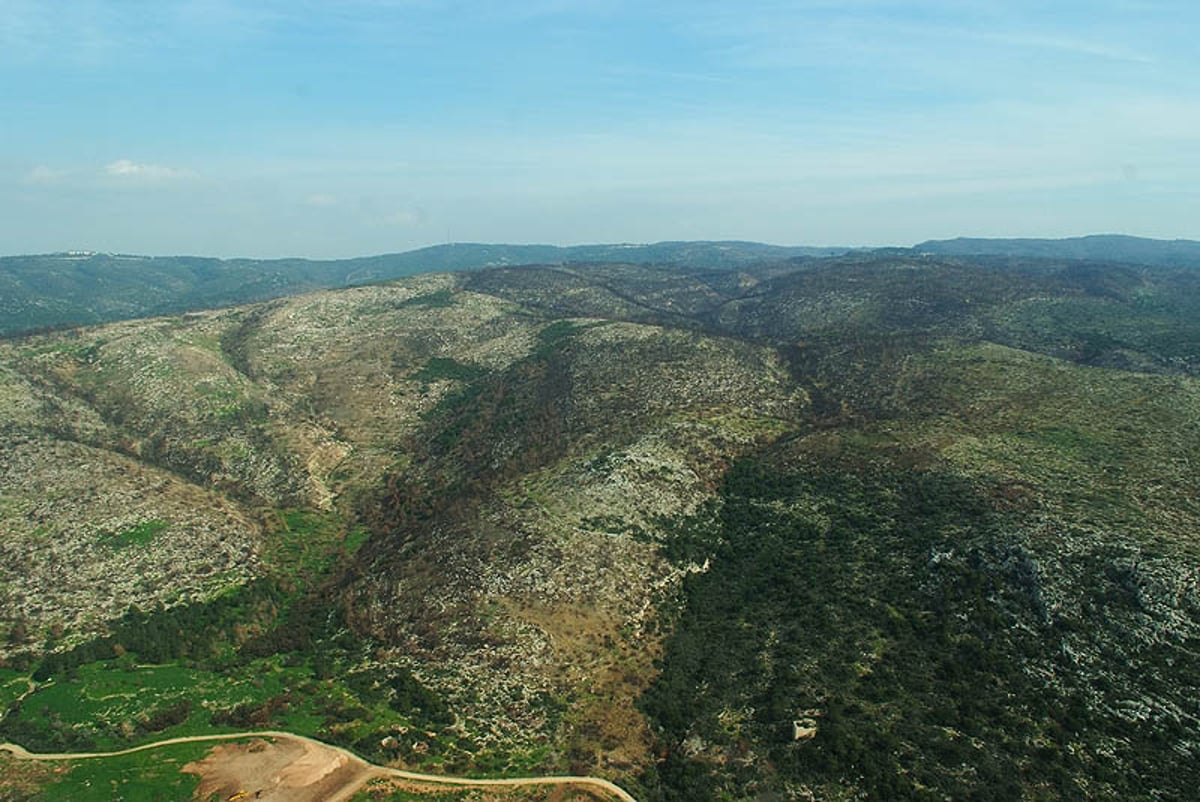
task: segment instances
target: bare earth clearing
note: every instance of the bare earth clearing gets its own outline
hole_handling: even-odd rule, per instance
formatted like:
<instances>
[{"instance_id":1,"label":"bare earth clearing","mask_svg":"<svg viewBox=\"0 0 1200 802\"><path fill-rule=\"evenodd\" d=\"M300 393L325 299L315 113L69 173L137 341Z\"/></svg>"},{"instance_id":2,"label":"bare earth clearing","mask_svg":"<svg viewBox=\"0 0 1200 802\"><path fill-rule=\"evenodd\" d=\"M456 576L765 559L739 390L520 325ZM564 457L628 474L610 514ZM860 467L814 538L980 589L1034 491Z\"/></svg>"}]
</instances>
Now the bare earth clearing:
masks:
<instances>
[{"instance_id":1,"label":"bare earth clearing","mask_svg":"<svg viewBox=\"0 0 1200 802\"><path fill-rule=\"evenodd\" d=\"M311 742L290 739L256 740L247 743L226 744L215 747L204 759L184 766L182 771L200 776L201 780L197 793L199 799L208 799L214 792L219 799L228 799L240 793L247 793L247 798L267 802L337 802L350 798L372 774L371 766L340 751Z\"/></svg>"},{"instance_id":2,"label":"bare earth clearing","mask_svg":"<svg viewBox=\"0 0 1200 802\"><path fill-rule=\"evenodd\" d=\"M204 759L187 765L182 770L201 777L197 799L209 799L214 792L222 800L244 793L239 799L281 802L342 802L351 798L368 780L388 778L436 786L511 788L526 786L553 786L565 789L575 787L601 799L614 798L626 802L637 801L617 785L599 778L571 776L509 779L482 779L435 776L373 765L344 750L305 737L283 732L267 731L233 734L176 738L112 753L32 753L17 744L2 743L0 749L19 759L48 761L94 759L123 755L173 744L212 741L249 741L216 746Z\"/></svg>"}]
</instances>

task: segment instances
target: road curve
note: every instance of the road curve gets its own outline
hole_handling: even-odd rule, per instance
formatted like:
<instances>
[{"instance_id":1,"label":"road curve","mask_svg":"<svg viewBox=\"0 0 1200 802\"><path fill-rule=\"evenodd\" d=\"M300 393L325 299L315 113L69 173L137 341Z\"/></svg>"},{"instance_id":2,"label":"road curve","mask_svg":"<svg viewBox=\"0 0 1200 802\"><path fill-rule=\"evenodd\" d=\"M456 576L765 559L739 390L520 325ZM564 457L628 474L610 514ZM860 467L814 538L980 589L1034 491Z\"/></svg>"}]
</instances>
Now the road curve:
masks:
<instances>
[{"instance_id":1,"label":"road curve","mask_svg":"<svg viewBox=\"0 0 1200 802\"><path fill-rule=\"evenodd\" d=\"M367 763L374 777L392 777L418 782L463 787L479 787L547 785L582 785L605 791L623 802L638 802L635 798L616 784L601 778L582 776L561 776L491 779L444 776L419 773ZM33 760L77 760L116 757L177 744L236 740L257 737L290 739L310 743L333 750L357 761L366 762L350 751L309 737L282 731L253 731L249 732L178 737L126 749L108 752L60 753L33 753L15 743L0 743L0 751L7 751L18 759Z\"/></svg>"}]
</instances>

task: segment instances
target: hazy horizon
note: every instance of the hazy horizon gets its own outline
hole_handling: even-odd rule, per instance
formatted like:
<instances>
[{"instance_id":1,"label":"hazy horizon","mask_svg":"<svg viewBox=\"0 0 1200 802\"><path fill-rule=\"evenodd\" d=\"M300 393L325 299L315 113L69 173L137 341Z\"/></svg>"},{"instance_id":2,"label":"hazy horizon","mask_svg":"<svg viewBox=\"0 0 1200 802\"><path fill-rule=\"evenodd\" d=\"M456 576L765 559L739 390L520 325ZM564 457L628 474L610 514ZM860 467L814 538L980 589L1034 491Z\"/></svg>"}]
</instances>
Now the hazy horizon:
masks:
<instances>
[{"instance_id":1,"label":"hazy horizon","mask_svg":"<svg viewBox=\"0 0 1200 802\"><path fill-rule=\"evenodd\" d=\"M1055 238L1111 231L1164 239L1200 237L1190 210L1198 191L1194 138L1200 119L1191 36L1200 10L1180 2L1031 3L859 0L850 2L662 3L647 7L622 0L539 0L502 6L471 0L450 7L421 0L351 0L343 4L186 0L145 6L120 2L59 4L9 0L0 16L0 70L10 125L0 128L0 242L5 253L40 253L71 249L147 254L331 258L406 251L448 242L584 243L725 240L874 247L962 236Z\"/></svg>"},{"instance_id":2,"label":"hazy horizon","mask_svg":"<svg viewBox=\"0 0 1200 802\"><path fill-rule=\"evenodd\" d=\"M0 258L15 258L37 256L81 256L87 254L136 258L212 258L224 260L246 259L263 261L282 260L335 261L388 256L452 246L487 247L550 247L564 249L598 247L649 247L674 243L740 243L782 248L797 248L863 250L894 248L913 248L925 242L952 241L957 239L1020 240L1053 242L1100 237L1124 237L1162 243L1179 242L1196 243L1200 241L1181 237L1150 238L1118 232L1094 232L1074 236L1047 238L1013 236L929 238L910 243L885 243L873 245L848 245L843 243L779 242L766 242L754 240L659 240L640 242L623 241L605 242L445 242L422 245L397 251L366 252L326 257L319 257L301 253L293 253L253 256L237 254L219 256L200 252L156 253L88 248L61 248L42 252L0 253Z\"/></svg>"}]
</instances>

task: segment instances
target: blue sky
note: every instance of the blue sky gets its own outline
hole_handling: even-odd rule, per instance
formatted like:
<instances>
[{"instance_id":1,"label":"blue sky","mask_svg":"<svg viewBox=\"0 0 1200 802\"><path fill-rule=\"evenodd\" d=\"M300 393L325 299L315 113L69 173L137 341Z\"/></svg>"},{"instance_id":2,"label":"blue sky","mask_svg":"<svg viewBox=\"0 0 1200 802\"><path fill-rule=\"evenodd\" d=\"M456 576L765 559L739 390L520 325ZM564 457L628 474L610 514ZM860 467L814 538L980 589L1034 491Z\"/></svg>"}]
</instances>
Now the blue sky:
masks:
<instances>
[{"instance_id":1,"label":"blue sky","mask_svg":"<svg viewBox=\"0 0 1200 802\"><path fill-rule=\"evenodd\" d=\"M1200 8L1191 2L986 0L759 2L573 0L385 0L0 1L0 254L85 249L161 254L331 257L398 251L449 240L566 243L679 239L750 239L789 244L904 244L947 236L1065 236L1099 231L1200 239L1200 64L1195 54Z\"/></svg>"}]
</instances>

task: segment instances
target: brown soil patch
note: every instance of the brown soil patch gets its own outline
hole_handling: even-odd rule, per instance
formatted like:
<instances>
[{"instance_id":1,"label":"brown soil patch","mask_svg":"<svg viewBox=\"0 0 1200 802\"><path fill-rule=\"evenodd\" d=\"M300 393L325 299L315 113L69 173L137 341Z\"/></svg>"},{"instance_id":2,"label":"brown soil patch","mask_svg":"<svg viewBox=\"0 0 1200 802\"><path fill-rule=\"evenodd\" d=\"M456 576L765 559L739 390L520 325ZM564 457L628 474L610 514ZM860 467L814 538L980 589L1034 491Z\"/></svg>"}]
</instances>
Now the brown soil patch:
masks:
<instances>
[{"instance_id":1,"label":"brown soil patch","mask_svg":"<svg viewBox=\"0 0 1200 802\"><path fill-rule=\"evenodd\" d=\"M255 739L245 743L224 744L216 747L203 759L184 766L182 771L198 775L201 782L194 798L201 800L217 799L223 802L233 797L251 802L335 802L348 799L373 773L367 764L340 751L307 741L278 737L271 740Z\"/></svg>"},{"instance_id":2,"label":"brown soil patch","mask_svg":"<svg viewBox=\"0 0 1200 802\"><path fill-rule=\"evenodd\" d=\"M403 795L418 797L427 795L438 802L495 802L611 802L612 797L573 785L470 788L456 788L388 777L373 779L362 788L364 795L373 802L390 802Z\"/></svg>"},{"instance_id":3,"label":"brown soil patch","mask_svg":"<svg viewBox=\"0 0 1200 802\"><path fill-rule=\"evenodd\" d=\"M574 786L560 786L547 798L545 802L607 802L612 798L592 791Z\"/></svg>"},{"instance_id":4,"label":"brown soil patch","mask_svg":"<svg viewBox=\"0 0 1200 802\"><path fill-rule=\"evenodd\" d=\"M565 676L573 686L587 686L591 692L586 700L575 705L568 715L570 730L567 737L567 748L572 754L569 769L572 774L601 774L618 780L635 774L651 762L653 738L647 723L635 703L656 673L653 661L660 651L656 642L645 641L635 644L622 637L619 621L593 608L581 605L560 604L555 606L514 605L510 608L514 617L537 626L549 635Z\"/></svg>"},{"instance_id":5,"label":"brown soil patch","mask_svg":"<svg viewBox=\"0 0 1200 802\"><path fill-rule=\"evenodd\" d=\"M44 786L70 771L71 766L63 764L56 765L34 761L10 758L7 753L0 753L0 800L11 800L34 799L38 793L44 790Z\"/></svg>"},{"instance_id":6,"label":"brown soil patch","mask_svg":"<svg viewBox=\"0 0 1200 802\"><path fill-rule=\"evenodd\" d=\"M457 788L390 778L380 778L371 781L362 789L366 798L374 802L392 802L401 798L405 799L428 796L432 802L544 802L544 796L532 796L518 789L502 788L491 789L467 788Z\"/></svg>"}]
</instances>

